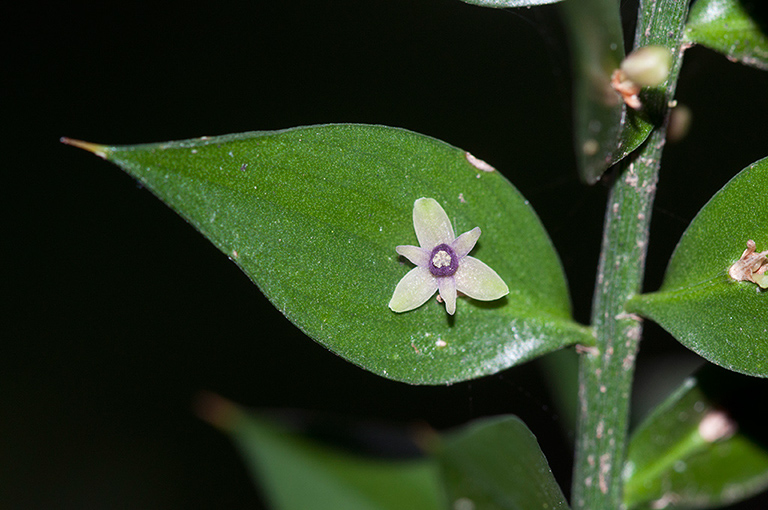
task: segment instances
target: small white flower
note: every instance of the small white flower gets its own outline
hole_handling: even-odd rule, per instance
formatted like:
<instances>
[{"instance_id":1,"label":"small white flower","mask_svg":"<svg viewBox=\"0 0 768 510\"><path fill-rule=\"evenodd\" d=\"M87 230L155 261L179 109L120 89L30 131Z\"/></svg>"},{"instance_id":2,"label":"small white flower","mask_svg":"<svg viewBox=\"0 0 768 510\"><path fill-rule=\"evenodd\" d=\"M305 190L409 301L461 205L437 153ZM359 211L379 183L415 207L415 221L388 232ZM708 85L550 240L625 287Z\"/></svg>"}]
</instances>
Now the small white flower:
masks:
<instances>
[{"instance_id":1,"label":"small white flower","mask_svg":"<svg viewBox=\"0 0 768 510\"><path fill-rule=\"evenodd\" d=\"M468 255L475 245L481 233L479 226L456 238L450 219L438 202L430 198L419 198L414 202L413 219L415 232L420 246L401 245L396 247L396 252L405 257L417 266L405 275L397 285L389 305L394 312L405 312L417 308L426 302L437 290L445 303L447 312L451 315L455 314L457 291L471 298L484 301L492 301L500 298L509 293L508 287L495 271L479 260Z\"/></svg>"}]
</instances>

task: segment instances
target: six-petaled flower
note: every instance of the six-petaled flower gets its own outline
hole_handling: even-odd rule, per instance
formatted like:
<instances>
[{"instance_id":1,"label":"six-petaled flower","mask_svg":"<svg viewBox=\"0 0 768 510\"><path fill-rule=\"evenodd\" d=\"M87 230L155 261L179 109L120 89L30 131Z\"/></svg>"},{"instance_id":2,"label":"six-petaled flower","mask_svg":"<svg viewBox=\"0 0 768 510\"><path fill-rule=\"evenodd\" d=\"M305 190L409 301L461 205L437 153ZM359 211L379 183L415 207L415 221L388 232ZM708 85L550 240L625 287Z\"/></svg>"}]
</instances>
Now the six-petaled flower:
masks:
<instances>
[{"instance_id":1,"label":"six-petaled flower","mask_svg":"<svg viewBox=\"0 0 768 510\"><path fill-rule=\"evenodd\" d=\"M396 247L396 252L405 257L416 266L403 277L396 287L389 306L394 312L405 312L420 307L438 291L446 306L447 313L454 315L458 292L476 300L491 301L501 298L509 292L508 287L495 271L479 260L468 255L475 245L481 233L481 228L477 227L456 237L450 220L438 202L430 198L419 198L414 202L413 219L415 232L420 246L401 245Z\"/></svg>"}]
</instances>

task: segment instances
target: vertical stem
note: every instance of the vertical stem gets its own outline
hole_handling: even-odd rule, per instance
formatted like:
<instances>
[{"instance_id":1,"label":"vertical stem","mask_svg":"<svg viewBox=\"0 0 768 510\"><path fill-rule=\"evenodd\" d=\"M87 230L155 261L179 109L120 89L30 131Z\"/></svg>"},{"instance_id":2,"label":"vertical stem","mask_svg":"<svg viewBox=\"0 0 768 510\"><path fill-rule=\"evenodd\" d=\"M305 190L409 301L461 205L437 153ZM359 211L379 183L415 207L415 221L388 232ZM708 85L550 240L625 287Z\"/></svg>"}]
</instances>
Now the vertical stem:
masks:
<instances>
[{"instance_id":1,"label":"vertical stem","mask_svg":"<svg viewBox=\"0 0 768 510\"><path fill-rule=\"evenodd\" d=\"M643 279L652 206L655 193L661 156L666 136L666 120L656 127L640 149L621 163L620 172L611 190L606 212L602 247L593 306L592 320L597 339L597 350L581 355L579 371L579 414L572 505L574 509L611 510L622 508L622 475L628 432L629 403L636 356L642 328L641 318L625 313L624 306L629 298L640 291ZM657 44L670 48L674 55L672 68L664 92L643 97L645 110L666 119L669 101L673 98L682 58L682 36L689 0L640 0L636 47Z\"/></svg>"}]
</instances>

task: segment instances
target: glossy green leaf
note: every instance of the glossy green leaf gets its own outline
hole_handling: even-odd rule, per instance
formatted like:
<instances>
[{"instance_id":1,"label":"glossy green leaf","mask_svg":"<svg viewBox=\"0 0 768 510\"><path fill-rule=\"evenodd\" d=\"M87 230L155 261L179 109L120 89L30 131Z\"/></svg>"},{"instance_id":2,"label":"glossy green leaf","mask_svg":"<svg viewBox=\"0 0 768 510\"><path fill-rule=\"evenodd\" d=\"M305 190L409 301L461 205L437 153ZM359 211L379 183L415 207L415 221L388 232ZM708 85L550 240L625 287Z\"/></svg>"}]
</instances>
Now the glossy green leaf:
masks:
<instances>
[{"instance_id":1,"label":"glossy green leaf","mask_svg":"<svg viewBox=\"0 0 768 510\"><path fill-rule=\"evenodd\" d=\"M278 510L435 510L445 508L437 462L426 458L399 460L364 457L324 444L281 426L258 414L247 412L218 397L209 397L202 407L202 416L228 433L237 446L252 474L255 484L262 488L272 508Z\"/></svg>"},{"instance_id":2,"label":"glossy green leaf","mask_svg":"<svg viewBox=\"0 0 768 510\"><path fill-rule=\"evenodd\" d=\"M671 259L662 287L658 292L636 296L628 304L629 310L654 320L690 349L714 363L734 371L762 377L768 376L768 292L749 281L736 281L729 276L728 271L732 264L740 259L750 239L756 242L758 250L768 250L768 157L743 170L713 197L698 214L684 234Z\"/></svg>"},{"instance_id":3,"label":"glossy green leaf","mask_svg":"<svg viewBox=\"0 0 768 510\"><path fill-rule=\"evenodd\" d=\"M563 0L461 0L464 2L470 4L493 8L529 7L539 5L550 4L559 2Z\"/></svg>"},{"instance_id":4,"label":"glossy green leaf","mask_svg":"<svg viewBox=\"0 0 768 510\"><path fill-rule=\"evenodd\" d=\"M442 468L446 489L453 508L471 508L477 510L494 510L567 509L568 505L533 434L518 417L507 416L480 420L460 431L447 435L438 455Z\"/></svg>"},{"instance_id":5,"label":"glossy green leaf","mask_svg":"<svg viewBox=\"0 0 768 510\"><path fill-rule=\"evenodd\" d=\"M649 136L654 126L649 117L646 111L639 112L630 108L624 107L621 123L619 141L617 147L612 156L610 165L616 164L638 148Z\"/></svg>"},{"instance_id":6,"label":"glossy green leaf","mask_svg":"<svg viewBox=\"0 0 768 510\"><path fill-rule=\"evenodd\" d=\"M768 11L764 0L698 0L692 5L685 35L689 41L708 47L722 53L731 59L762 69L768 70Z\"/></svg>"},{"instance_id":7,"label":"glossy green leaf","mask_svg":"<svg viewBox=\"0 0 768 510\"><path fill-rule=\"evenodd\" d=\"M592 342L588 331L570 320L570 307L563 271L547 236L528 203L499 172L465 152L429 137L394 128L357 125L325 125L270 132L256 132L167 143L112 147L73 142L120 166L178 212L242 268L279 310L311 337L353 363L388 378L419 384L440 384L487 375L569 344ZM397 245L417 245L412 218L414 200L426 196L438 200L452 220L457 234L479 226L483 232L472 254L493 268L510 287L510 295L489 303L460 298L455 317L447 316L444 306L433 299L414 311L396 314L387 307L395 287L412 266L394 252ZM267 341L257 331L252 341Z\"/></svg>"},{"instance_id":8,"label":"glossy green leaf","mask_svg":"<svg viewBox=\"0 0 768 510\"><path fill-rule=\"evenodd\" d=\"M629 446L627 466L625 470L625 503L628 508L662 508L669 504L689 508L715 507L739 501L768 488L768 432L759 406L768 396L768 380L750 378L710 366L684 382L685 383L647 418L633 435Z\"/></svg>"}]
</instances>

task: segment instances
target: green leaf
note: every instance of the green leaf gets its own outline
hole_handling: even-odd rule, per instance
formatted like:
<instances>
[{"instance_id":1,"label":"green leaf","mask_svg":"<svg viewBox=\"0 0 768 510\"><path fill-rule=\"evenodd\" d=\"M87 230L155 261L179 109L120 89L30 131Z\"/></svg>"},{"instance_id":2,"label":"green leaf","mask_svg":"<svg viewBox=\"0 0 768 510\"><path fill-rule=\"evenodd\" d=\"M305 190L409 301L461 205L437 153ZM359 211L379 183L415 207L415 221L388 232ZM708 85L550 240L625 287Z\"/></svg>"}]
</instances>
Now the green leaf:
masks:
<instances>
[{"instance_id":1,"label":"green leaf","mask_svg":"<svg viewBox=\"0 0 768 510\"><path fill-rule=\"evenodd\" d=\"M493 8L529 7L539 5L550 4L559 2L563 0L461 0L464 2L470 4Z\"/></svg>"},{"instance_id":2,"label":"green leaf","mask_svg":"<svg viewBox=\"0 0 768 510\"><path fill-rule=\"evenodd\" d=\"M663 284L658 292L636 296L627 305L628 310L652 319L673 335L681 343L710 361L731 370L761 377L768 377L768 292L749 281L736 281L729 276L728 271L732 264L739 260L750 239L755 241L759 250L768 250L768 208L765 203L768 189L768 157L744 169L713 197L698 214L684 234L671 258Z\"/></svg>"},{"instance_id":3,"label":"green leaf","mask_svg":"<svg viewBox=\"0 0 768 510\"><path fill-rule=\"evenodd\" d=\"M709 366L688 380L641 424L630 441L625 478L624 501L628 508L642 507L661 508L669 504L689 508L696 508L726 505L749 497L768 488L768 431L757 403L764 402L768 396L768 381L745 377Z\"/></svg>"},{"instance_id":4,"label":"green leaf","mask_svg":"<svg viewBox=\"0 0 768 510\"><path fill-rule=\"evenodd\" d=\"M444 481L452 508L470 508L478 510L568 509L566 501L533 434L518 417L507 416L480 420L460 431L447 435L438 455L442 468Z\"/></svg>"},{"instance_id":5,"label":"green leaf","mask_svg":"<svg viewBox=\"0 0 768 510\"><path fill-rule=\"evenodd\" d=\"M587 183L594 184L607 169L638 147L649 135L652 125L644 114L627 108L619 95L611 86L612 73L619 68L624 55L623 35L618 4L615 0L581 0L565 2L561 5L566 27L570 35L570 43L574 64L575 149L581 177Z\"/></svg>"},{"instance_id":6,"label":"green leaf","mask_svg":"<svg viewBox=\"0 0 768 510\"><path fill-rule=\"evenodd\" d=\"M500 173L459 149L429 137L394 128L358 125L325 125L270 132L256 132L167 143L112 147L70 141L119 165L177 211L244 270L279 310L316 341L361 367L388 378L419 384L440 384L488 375L570 344L593 342L588 330L570 320L570 305L563 271L546 233L526 201ZM395 287L412 266L394 252L397 245L417 245L412 219L413 201L424 196L437 199L452 220L457 234L479 226L483 232L472 254L496 271L511 289L509 295L497 301L482 302L461 298L453 318L433 299L414 311L396 315L387 307ZM256 332L253 341L267 341Z\"/></svg>"},{"instance_id":7,"label":"green leaf","mask_svg":"<svg viewBox=\"0 0 768 510\"><path fill-rule=\"evenodd\" d=\"M768 14L764 0L698 0L693 4L687 24L686 37L690 42L697 43L722 53L731 59L768 71Z\"/></svg>"},{"instance_id":8,"label":"green leaf","mask_svg":"<svg viewBox=\"0 0 768 510\"><path fill-rule=\"evenodd\" d=\"M617 147L612 156L610 165L616 164L638 148L649 136L654 126L648 115L647 111L637 111L624 106L621 124L619 141Z\"/></svg>"},{"instance_id":9,"label":"green leaf","mask_svg":"<svg viewBox=\"0 0 768 510\"><path fill-rule=\"evenodd\" d=\"M236 445L250 470L255 484L262 487L272 507L276 510L436 510L445 508L437 463L427 458L408 460L381 459L359 456L308 438L299 433L291 431L256 413L248 412L216 396L209 396L199 407L203 417L228 433Z\"/></svg>"}]
</instances>

